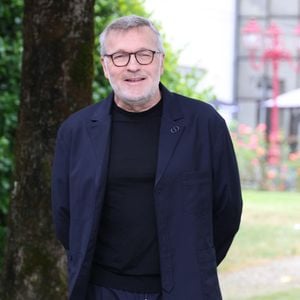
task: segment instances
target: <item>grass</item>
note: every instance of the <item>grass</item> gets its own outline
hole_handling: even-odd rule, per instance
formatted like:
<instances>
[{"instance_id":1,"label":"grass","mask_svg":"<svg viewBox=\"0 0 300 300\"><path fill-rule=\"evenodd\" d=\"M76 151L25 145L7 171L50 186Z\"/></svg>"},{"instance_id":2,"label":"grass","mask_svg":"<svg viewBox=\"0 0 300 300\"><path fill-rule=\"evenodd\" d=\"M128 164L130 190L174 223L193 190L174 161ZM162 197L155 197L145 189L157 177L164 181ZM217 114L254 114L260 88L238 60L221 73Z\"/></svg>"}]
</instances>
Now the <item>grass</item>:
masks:
<instances>
[{"instance_id":1,"label":"grass","mask_svg":"<svg viewBox=\"0 0 300 300\"><path fill-rule=\"evenodd\" d=\"M300 224L300 193L286 192L248 191L243 191L244 206L241 227L225 260L220 267L221 272L235 271L250 266L262 264L275 259L279 259L284 257L300 255L300 230L295 230L295 224Z\"/></svg>"},{"instance_id":2,"label":"grass","mask_svg":"<svg viewBox=\"0 0 300 300\"><path fill-rule=\"evenodd\" d=\"M280 292L264 296L262 296L252 297L246 300L299 300L300 296L300 289L293 289L289 291Z\"/></svg>"},{"instance_id":3,"label":"grass","mask_svg":"<svg viewBox=\"0 0 300 300\"><path fill-rule=\"evenodd\" d=\"M258 266L279 259L294 256L300 256L300 229L298 228L300 223L300 193L286 192L248 191L243 191L244 206L241 226L239 231L226 258L219 268L220 273L232 272L244 269L251 266ZM270 290L270 294L266 295L249 298L247 300L300 300L300 289L292 286L290 290L277 292ZM246 299L242 297L239 299Z\"/></svg>"}]
</instances>

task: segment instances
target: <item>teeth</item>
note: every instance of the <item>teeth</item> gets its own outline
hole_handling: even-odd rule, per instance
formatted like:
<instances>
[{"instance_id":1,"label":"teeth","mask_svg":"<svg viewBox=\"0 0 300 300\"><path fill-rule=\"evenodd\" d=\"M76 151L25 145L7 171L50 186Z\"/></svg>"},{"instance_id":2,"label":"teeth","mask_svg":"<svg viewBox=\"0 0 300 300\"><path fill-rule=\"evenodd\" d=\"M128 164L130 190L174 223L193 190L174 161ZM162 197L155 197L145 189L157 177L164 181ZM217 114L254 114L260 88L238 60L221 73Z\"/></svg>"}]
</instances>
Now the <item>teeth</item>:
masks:
<instances>
[{"instance_id":1,"label":"teeth","mask_svg":"<svg viewBox=\"0 0 300 300\"><path fill-rule=\"evenodd\" d=\"M138 78L134 79L127 79L127 81L134 82L143 80L143 78Z\"/></svg>"}]
</instances>

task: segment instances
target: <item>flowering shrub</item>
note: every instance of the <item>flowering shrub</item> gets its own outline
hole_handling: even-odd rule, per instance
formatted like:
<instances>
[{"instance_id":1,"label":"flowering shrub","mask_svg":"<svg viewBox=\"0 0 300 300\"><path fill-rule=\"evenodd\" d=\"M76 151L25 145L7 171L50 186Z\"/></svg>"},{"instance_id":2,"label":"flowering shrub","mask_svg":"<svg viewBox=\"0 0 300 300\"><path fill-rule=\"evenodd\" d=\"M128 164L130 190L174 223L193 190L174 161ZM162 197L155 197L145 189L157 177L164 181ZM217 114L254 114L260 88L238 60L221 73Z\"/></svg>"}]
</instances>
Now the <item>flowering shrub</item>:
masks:
<instances>
[{"instance_id":1,"label":"flowering shrub","mask_svg":"<svg viewBox=\"0 0 300 300\"><path fill-rule=\"evenodd\" d=\"M268 144L266 136L266 124L259 124L256 128L252 128L244 124L238 124L233 126L232 125L231 133L238 161L242 186L246 188L262 189L267 190L300 190L300 152L294 153L289 153L288 145L284 141L282 135L280 138L280 159L278 164L269 164L267 160L268 148Z\"/></svg>"},{"instance_id":2,"label":"flowering shrub","mask_svg":"<svg viewBox=\"0 0 300 300\"><path fill-rule=\"evenodd\" d=\"M288 160L287 163L289 168L292 170L294 178L295 178L295 187L297 191L300 191L300 151L292 153L291 152L288 156Z\"/></svg>"}]
</instances>

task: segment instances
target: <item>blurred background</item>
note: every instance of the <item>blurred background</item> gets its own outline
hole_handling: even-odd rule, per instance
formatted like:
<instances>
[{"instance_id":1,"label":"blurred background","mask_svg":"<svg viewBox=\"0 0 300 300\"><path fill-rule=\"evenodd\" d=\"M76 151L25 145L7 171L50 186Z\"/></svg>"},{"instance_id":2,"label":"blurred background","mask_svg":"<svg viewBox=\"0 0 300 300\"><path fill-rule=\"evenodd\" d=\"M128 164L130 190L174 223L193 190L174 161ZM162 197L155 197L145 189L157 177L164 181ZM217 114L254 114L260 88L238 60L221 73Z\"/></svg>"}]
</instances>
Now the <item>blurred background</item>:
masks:
<instances>
[{"instance_id":1,"label":"blurred background","mask_svg":"<svg viewBox=\"0 0 300 300\"><path fill-rule=\"evenodd\" d=\"M112 3L103 0L87 1L85 5L72 2L45 5L44 1L1 0L0 8L0 237L1 299L64 299L66 283L64 271L64 256L53 236L50 203L50 177L54 140L58 126L69 114L92 102L100 101L110 90L101 70L98 52L99 46L97 36L108 22L116 17L128 14L137 14L149 17L157 24L164 36L166 52L166 66L162 82L171 90L208 102L215 107L225 119L230 130L238 160L243 191L244 210L241 228L226 259L219 268L221 286L225 300L253 300L300 299L300 0L223 0L197 1L119 0Z\"/></svg>"}]
</instances>

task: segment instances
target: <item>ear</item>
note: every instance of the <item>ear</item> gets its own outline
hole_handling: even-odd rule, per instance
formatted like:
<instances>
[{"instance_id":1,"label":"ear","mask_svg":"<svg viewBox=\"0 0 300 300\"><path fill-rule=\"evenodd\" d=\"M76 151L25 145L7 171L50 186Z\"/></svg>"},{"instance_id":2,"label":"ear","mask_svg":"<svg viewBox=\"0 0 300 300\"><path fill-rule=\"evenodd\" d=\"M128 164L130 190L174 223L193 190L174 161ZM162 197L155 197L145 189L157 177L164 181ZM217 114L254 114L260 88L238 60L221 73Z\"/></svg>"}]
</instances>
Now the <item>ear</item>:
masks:
<instances>
[{"instance_id":1,"label":"ear","mask_svg":"<svg viewBox=\"0 0 300 300\"><path fill-rule=\"evenodd\" d=\"M102 55L100 59L100 60L103 70L104 74L107 79L109 79L109 75L107 63L107 59L106 61L105 59Z\"/></svg>"}]
</instances>

